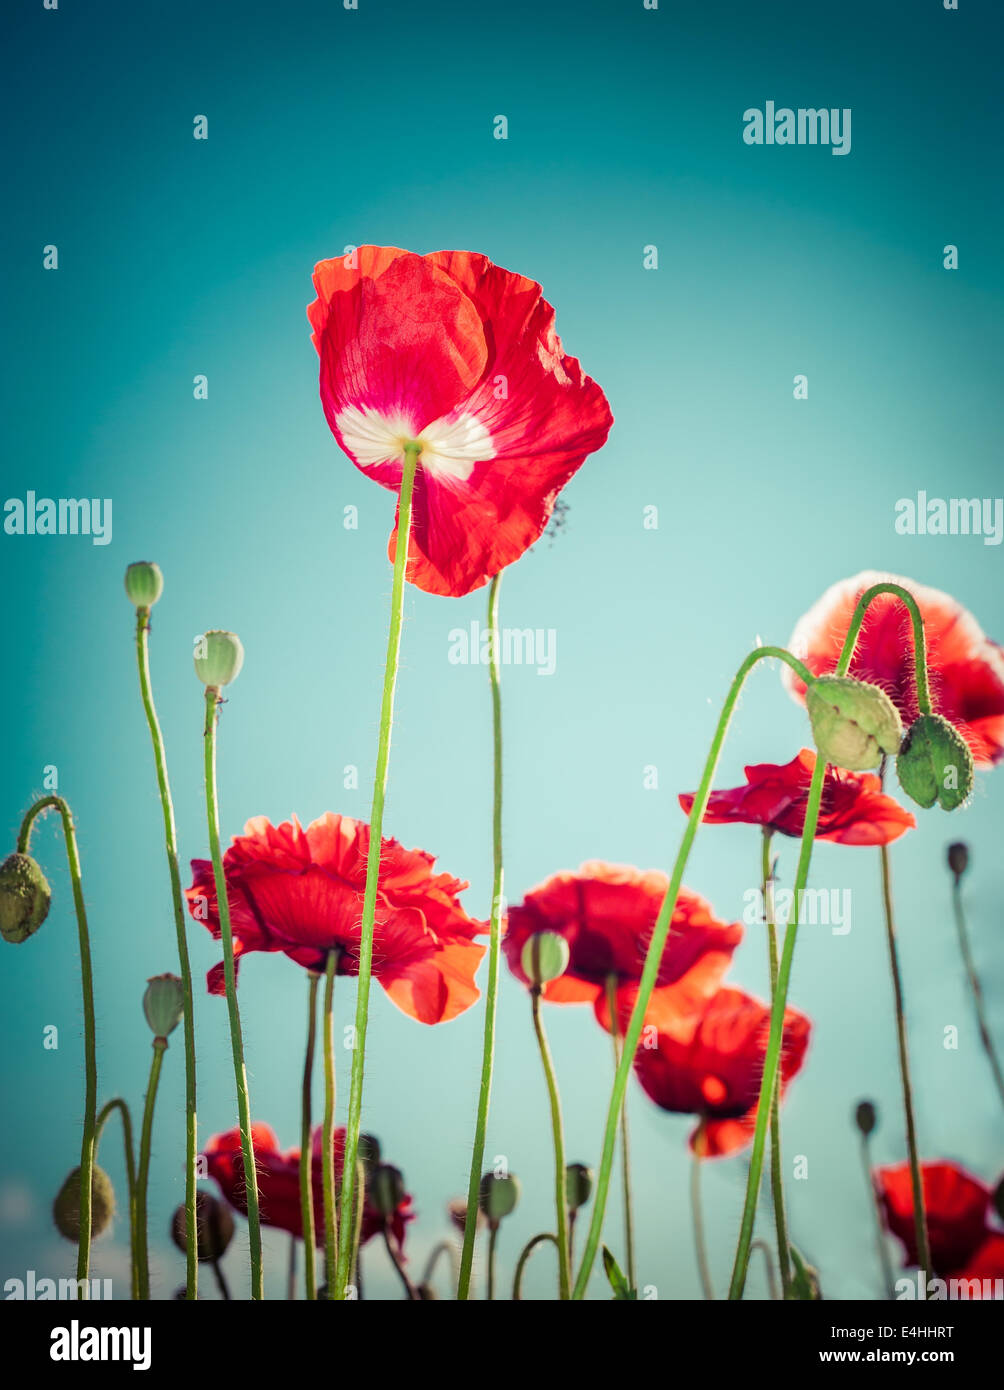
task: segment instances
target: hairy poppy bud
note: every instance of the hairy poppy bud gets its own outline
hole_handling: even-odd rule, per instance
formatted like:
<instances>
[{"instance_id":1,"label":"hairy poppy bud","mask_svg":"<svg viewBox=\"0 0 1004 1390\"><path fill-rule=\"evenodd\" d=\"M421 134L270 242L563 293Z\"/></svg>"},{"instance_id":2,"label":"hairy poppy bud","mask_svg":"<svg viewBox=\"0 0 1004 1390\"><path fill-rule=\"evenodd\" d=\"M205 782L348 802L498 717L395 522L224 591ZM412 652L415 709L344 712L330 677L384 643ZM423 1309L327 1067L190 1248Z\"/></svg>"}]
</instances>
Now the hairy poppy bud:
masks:
<instances>
[{"instance_id":1,"label":"hairy poppy bud","mask_svg":"<svg viewBox=\"0 0 1004 1390\"><path fill-rule=\"evenodd\" d=\"M392 1218L406 1197L404 1179L400 1170L393 1165L380 1163L375 1167L369 1181L369 1195L371 1203L385 1220Z\"/></svg>"},{"instance_id":2,"label":"hairy poppy bud","mask_svg":"<svg viewBox=\"0 0 1004 1390\"><path fill-rule=\"evenodd\" d=\"M479 1206L491 1226L515 1210L520 1194L520 1182L514 1175L497 1177L491 1172L487 1172L482 1178L479 1195Z\"/></svg>"},{"instance_id":3,"label":"hairy poppy bud","mask_svg":"<svg viewBox=\"0 0 1004 1390\"><path fill-rule=\"evenodd\" d=\"M466 1232L467 1199L459 1197L447 1201L447 1212L450 1222L462 1235ZM478 1229L484 1225L484 1213L478 1208L476 1215L475 1228Z\"/></svg>"},{"instance_id":4,"label":"hairy poppy bud","mask_svg":"<svg viewBox=\"0 0 1004 1390\"><path fill-rule=\"evenodd\" d=\"M897 761L898 778L905 793L926 810L937 802L944 810L954 810L966 800L972 789L974 778L974 761L968 745L952 724L938 714L923 714L916 719L906 733Z\"/></svg>"},{"instance_id":5,"label":"hairy poppy bud","mask_svg":"<svg viewBox=\"0 0 1004 1390\"><path fill-rule=\"evenodd\" d=\"M381 1147L377 1138L366 1133L359 1133L357 1147L357 1158L363 1162L367 1176L381 1161Z\"/></svg>"},{"instance_id":6,"label":"hairy poppy bud","mask_svg":"<svg viewBox=\"0 0 1004 1390\"><path fill-rule=\"evenodd\" d=\"M215 688L227 685L237 677L243 665L244 651L241 641L236 634L227 631L213 630L205 633L196 640L194 659L196 674L205 686Z\"/></svg>"},{"instance_id":7,"label":"hairy poppy bud","mask_svg":"<svg viewBox=\"0 0 1004 1390\"><path fill-rule=\"evenodd\" d=\"M817 749L827 762L851 771L863 771L879 766L883 756L896 753L901 742L902 728L899 713L890 698L878 686L847 677L823 676L814 681L807 689L806 704Z\"/></svg>"},{"instance_id":8,"label":"hairy poppy bud","mask_svg":"<svg viewBox=\"0 0 1004 1390\"><path fill-rule=\"evenodd\" d=\"M15 853L8 856L0 867L0 934L6 942L21 944L40 927L48 914L51 898L49 885L36 861L26 854Z\"/></svg>"},{"instance_id":9,"label":"hairy poppy bud","mask_svg":"<svg viewBox=\"0 0 1004 1390\"><path fill-rule=\"evenodd\" d=\"M143 999L143 1009L148 1023L155 1036L166 1039L184 1016L184 998L182 982L179 977L169 973L150 978Z\"/></svg>"},{"instance_id":10,"label":"hairy poppy bud","mask_svg":"<svg viewBox=\"0 0 1004 1390\"><path fill-rule=\"evenodd\" d=\"M159 566L152 562L137 562L128 565L125 576L125 590L130 601L138 608L151 608L159 599L163 591L163 577Z\"/></svg>"},{"instance_id":11,"label":"hairy poppy bud","mask_svg":"<svg viewBox=\"0 0 1004 1390\"><path fill-rule=\"evenodd\" d=\"M566 1166L566 1189L568 1205L570 1212L574 1212L587 1203L591 1195L594 1177L593 1170L587 1166L580 1163L573 1163Z\"/></svg>"},{"instance_id":12,"label":"hairy poppy bud","mask_svg":"<svg viewBox=\"0 0 1004 1390\"><path fill-rule=\"evenodd\" d=\"M197 1259L201 1262L216 1262L222 1257L229 1245L235 1230L234 1219L228 1207L209 1193L201 1190L196 1193L196 1223ZM183 1204L177 1208L172 1217L170 1234L174 1243L183 1253L187 1253L186 1211Z\"/></svg>"},{"instance_id":13,"label":"hairy poppy bud","mask_svg":"<svg viewBox=\"0 0 1004 1390\"><path fill-rule=\"evenodd\" d=\"M949 845L947 852L947 860L949 868L956 878L961 878L968 866L969 858L968 844L962 842L956 842Z\"/></svg>"},{"instance_id":14,"label":"hairy poppy bud","mask_svg":"<svg viewBox=\"0 0 1004 1390\"><path fill-rule=\"evenodd\" d=\"M877 1114L875 1104L865 1099L857 1105L855 1112L855 1121L860 1132L867 1137L875 1129L877 1122Z\"/></svg>"},{"instance_id":15,"label":"hairy poppy bud","mask_svg":"<svg viewBox=\"0 0 1004 1390\"><path fill-rule=\"evenodd\" d=\"M80 1171L79 1166L70 1172L53 1203L53 1219L58 1230L68 1240L77 1242L79 1237ZM91 1236L96 1239L110 1226L115 1210L115 1202L113 1186L107 1174L95 1164L92 1171Z\"/></svg>"},{"instance_id":16,"label":"hairy poppy bud","mask_svg":"<svg viewBox=\"0 0 1004 1390\"><path fill-rule=\"evenodd\" d=\"M544 931L530 936L524 944L521 954L521 967L531 985L537 988L561 976L569 966L570 952L567 940L556 932Z\"/></svg>"}]
</instances>

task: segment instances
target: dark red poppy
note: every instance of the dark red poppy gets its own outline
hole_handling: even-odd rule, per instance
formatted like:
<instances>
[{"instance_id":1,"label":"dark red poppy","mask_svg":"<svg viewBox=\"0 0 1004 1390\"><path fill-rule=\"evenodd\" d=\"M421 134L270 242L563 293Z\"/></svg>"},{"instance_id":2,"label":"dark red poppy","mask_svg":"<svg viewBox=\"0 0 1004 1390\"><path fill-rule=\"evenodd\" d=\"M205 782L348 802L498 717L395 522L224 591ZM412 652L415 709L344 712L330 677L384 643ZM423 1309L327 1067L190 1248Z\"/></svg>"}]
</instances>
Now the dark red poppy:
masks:
<instances>
[{"instance_id":1,"label":"dark red poppy","mask_svg":"<svg viewBox=\"0 0 1004 1390\"><path fill-rule=\"evenodd\" d=\"M752 1139L769 1032L770 1007L736 988L724 987L711 998L687 1036L678 1037L660 1030L643 1036L635 1058L635 1072L644 1091L664 1110L704 1117L690 1138L691 1148L703 1158L725 1156L747 1145ZM782 1095L802 1065L809 1039L810 1021L794 1009L786 1009L782 1038L781 1075Z\"/></svg>"},{"instance_id":2,"label":"dark red poppy","mask_svg":"<svg viewBox=\"0 0 1004 1390\"><path fill-rule=\"evenodd\" d=\"M432 594L463 595L481 586L538 540L551 515L557 495L589 455L604 444L613 420L603 392L563 350L554 326L554 313L536 282L496 266L482 254L445 250L422 256L391 247L361 246L349 255L318 263L313 278L318 297L307 311L320 361L320 394L327 422L341 448L363 473L389 490L399 492L406 441L422 444L415 489L406 579ZM388 547L392 560L396 550L396 525Z\"/></svg>"},{"instance_id":3,"label":"dark red poppy","mask_svg":"<svg viewBox=\"0 0 1004 1390\"><path fill-rule=\"evenodd\" d=\"M989 1233L964 1266L953 1275L955 1279L973 1281L995 1280L995 1286L990 1292L989 1296L998 1299L1002 1298L1004 1279L1004 1233L994 1231ZM971 1285L967 1293L970 1299L983 1296L983 1291Z\"/></svg>"},{"instance_id":4,"label":"dark red poppy","mask_svg":"<svg viewBox=\"0 0 1004 1390\"><path fill-rule=\"evenodd\" d=\"M258 1181L261 1222L302 1238L303 1233L299 1186L299 1148L280 1152L276 1134L269 1125L257 1121L251 1127ZM239 1128L212 1137L204 1152L209 1175L217 1182L224 1197L235 1210L247 1216L247 1200ZM316 1244L322 1245L324 1238L323 1185L323 1131L319 1125L313 1132L311 1164ZM370 1200L367 1189L362 1221L361 1243L384 1229L384 1218ZM414 1218L410 1195L406 1195L390 1220L390 1229L400 1245L404 1239L406 1224ZM333 1146L336 1196L340 1191L343 1166L345 1128L335 1128Z\"/></svg>"},{"instance_id":5,"label":"dark red poppy","mask_svg":"<svg viewBox=\"0 0 1004 1390\"><path fill-rule=\"evenodd\" d=\"M524 944L533 935L547 930L565 937L571 957L565 974L543 986L543 998L554 1003L591 1002L602 1018L608 979L613 975L619 991L639 982L651 935L670 880L662 873L594 861L583 864L577 873L561 872L528 893L520 905L509 908L507 932L503 944L510 969L517 978L528 984L520 962ZM671 1017L686 1014L714 992L724 975L744 930L739 922L727 924L716 919L709 904L697 894L681 887L660 966L650 1012Z\"/></svg>"},{"instance_id":6,"label":"dark red poppy","mask_svg":"<svg viewBox=\"0 0 1004 1390\"><path fill-rule=\"evenodd\" d=\"M330 812L303 829L296 819L273 827L265 817L253 818L225 852L224 863L236 959L255 951L282 952L307 969L323 972L329 950L338 949L338 974L356 975L370 830L367 824ZM453 1019L480 997L473 978L486 948L473 940L486 925L467 916L458 900L467 883L432 871L436 860L423 850L406 850L395 839L382 839L373 953L373 973L398 1008L425 1024ZM194 880L186 895L192 915L221 937L212 862L193 860ZM224 993L223 964L208 972L210 992Z\"/></svg>"},{"instance_id":7,"label":"dark red poppy","mask_svg":"<svg viewBox=\"0 0 1004 1390\"><path fill-rule=\"evenodd\" d=\"M921 1164L921 1176L933 1272L944 1277L953 1275L973 1260L991 1232L988 1227L992 1191L982 1181L954 1163L940 1161ZM878 1168L874 1177L889 1231L904 1245L904 1266L919 1265L914 1225L912 1185L909 1164Z\"/></svg>"},{"instance_id":8,"label":"dark red poppy","mask_svg":"<svg viewBox=\"0 0 1004 1390\"><path fill-rule=\"evenodd\" d=\"M954 725L968 742L977 765L988 766L1004 757L1004 650L985 635L974 617L949 595L897 576L867 571L832 586L797 623L789 648L817 676L834 670L858 600L867 589L880 582L892 581L907 589L916 600L924 622L930 689L934 710ZM896 704L906 727L917 717L913 640L910 616L904 604L893 595L882 594L868 607L848 674L881 686ZM784 683L797 700L804 700L805 686L788 666L783 666Z\"/></svg>"},{"instance_id":9,"label":"dark red poppy","mask_svg":"<svg viewBox=\"0 0 1004 1390\"><path fill-rule=\"evenodd\" d=\"M745 767L747 786L711 793L703 821L710 824L742 823L757 824L791 837L802 837L809 789L815 765L815 751L804 749L787 765L762 764ZM825 774L816 838L848 845L887 845L916 824L914 816L889 795L883 794L879 777L828 767ZM680 806L688 815L693 805L694 794L679 794Z\"/></svg>"}]
</instances>

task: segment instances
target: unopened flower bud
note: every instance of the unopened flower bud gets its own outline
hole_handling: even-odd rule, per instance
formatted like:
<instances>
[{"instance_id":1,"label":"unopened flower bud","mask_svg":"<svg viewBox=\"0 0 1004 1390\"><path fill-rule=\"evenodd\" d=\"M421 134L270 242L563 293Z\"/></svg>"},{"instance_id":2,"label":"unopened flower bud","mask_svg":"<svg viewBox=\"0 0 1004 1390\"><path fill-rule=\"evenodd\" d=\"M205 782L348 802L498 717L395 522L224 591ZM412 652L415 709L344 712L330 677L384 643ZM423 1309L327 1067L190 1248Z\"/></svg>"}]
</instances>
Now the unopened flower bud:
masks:
<instances>
[{"instance_id":1,"label":"unopened flower bud","mask_svg":"<svg viewBox=\"0 0 1004 1390\"><path fill-rule=\"evenodd\" d=\"M458 1197L447 1201L447 1212L450 1222L461 1234L465 1233L466 1227L467 1203L466 1199ZM482 1227L484 1223L484 1214L478 1207L475 1223L475 1229Z\"/></svg>"},{"instance_id":2,"label":"unopened flower bud","mask_svg":"<svg viewBox=\"0 0 1004 1390\"><path fill-rule=\"evenodd\" d=\"M564 937L554 932L546 931L537 933L527 939L521 953L521 967L531 985L537 988L561 976L568 967L570 956L568 942Z\"/></svg>"},{"instance_id":3,"label":"unopened flower bud","mask_svg":"<svg viewBox=\"0 0 1004 1390\"><path fill-rule=\"evenodd\" d=\"M125 576L125 590L130 601L138 608L151 608L159 599L163 591L163 577L159 566L152 562L137 562L128 565Z\"/></svg>"},{"instance_id":4,"label":"unopened flower bud","mask_svg":"<svg viewBox=\"0 0 1004 1390\"><path fill-rule=\"evenodd\" d=\"M369 1181L369 1194L370 1202L383 1217L388 1220L392 1218L406 1197L404 1179L400 1170L392 1165L380 1163L374 1169Z\"/></svg>"},{"instance_id":5,"label":"unopened flower bud","mask_svg":"<svg viewBox=\"0 0 1004 1390\"><path fill-rule=\"evenodd\" d=\"M955 809L967 799L972 789L974 778L974 761L968 745L952 724L940 715L923 713L914 721L905 735L897 761L897 774L904 792L926 810L936 803L948 811Z\"/></svg>"},{"instance_id":6,"label":"unopened flower bud","mask_svg":"<svg viewBox=\"0 0 1004 1390\"><path fill-rule=\"evenodd\" d=\"M363 1162L367 1175L371 1174L381 1160L381 1147L377 1138L367 1133L360 1133L358 1137L357 1150L357 1158Z\"/></svg>"},{"instance_id":7,"label":"unopened flower bud","mask_svg":"<svg viewBox=\"0 0 1004 1390\"><path fill-rule=\"evenodd\" d=\"M201 1262L216 1262L223 1256L235 1232L235 1223L229 1208L208 1192L199 1190L196 1194L196 1223L197 1259ZM187 1253L186 1209L183 1204L177 1208L172 1217L170 1234L174 1243L183 1253Z\"/></svg>"},{"instance_id":8,"label":"unopened flower bud","mask_svg":"<svg viewBox=\"0 0 1004 1390\"><path fill-rule=\"evenodd\" d=\"M855 1112L855 1122L862 1135L866 1136L870 1135L877 1125L877 1115L876 1108L873 1102L864 1099L857 1106Z\"/></svg>"},{"instance_id":9,"label":"unopened flower bud","mask_svg":"<svg viewBox=\"0 0 1004 1390\"><path fill-rule=\"evenodd\" d=\"M48 914L51 898L51 890L38 864L28 854L15 853L8 856L0 866L0 934L6 942L21 944L40 927Z\"/></svg>"},{"instance_id":10,"label":"unopened flower bud","mask_svg":"<svg viewBox=\"0 0 1004 1390\"><path fill-rule=\"evenodd\" d=\"M241 641L236 634L225 631L213 630L205 633L196 640L194 659L196 674L205 686L217 688L227 685L237 677L243 665L244 651Z\"/></svg>"},{"instance_id":11,"label":"unopened flower bud","mask_svg":"<svg viewBox=\"0 0 1004 1390\"><path fill-rule=\"evenodd\" d=\"M80 1221L80 1167L70 1171L53 1204L53 1219L58 1230L67 1239L76 1243L79 1239ZM107 1174L95 1164L92 1169L91 1204L91 1238L98 1238L110 1225L115 1211L115 1202L113 1186Z\"/></svg>"},{"instance_id":12,"label":"unopened flower bud","mask_svg":"<svg viewBox=\"0 0 1004 1390\"><path fill-rule=\"evenodd\" d=\"M902 735L901 719L895 705L880 687L865 682L845 677L823 676L814 681L807 689L806 702L817 750L827 762L852 771L863 771L879 766L883 756L897 753Z\"/></svg>"},{"instance_id":13,"label":"unopened flower bud","mask_svg":"<svg viewBox=\"0 0 1004 1390\"><path fill-rule=\"evenodd\" d=\"M587 1166L580 1163L574 1163L566 1165L566 1189L569 1211L574 1212L587 1203L591 1195L594 1177L593 1170Z\"/></svg>"},{"instance_id":14,"label":"unopened flower bud","mask_svg":"<svg viewBox=\"0 0 1004 1390\"><path fill-rule=\"evenodd\" d=\"M947 852L947 861L950 869L957 879L965 873L969 862L969 852L968 845L963 842L956 842L949 845Z\"/></svg>"},{"instance_id":15,"label":"unopened flower bud","mask_svg":"<svg viewBox=\"0 0 1004 1390\"><path fill-rule=\"evenodd\" d=\"M520 1182L514 1175L496 1177L492 1172L487 1172L482 1178L479 1195L479 1206L491 1226L515 1210L520 1194Z\"/></svg>"},{"instance_id":16,"label":"unopened flower bud","mask_svg":"<svg viewBox=\"0 0 1004 1390\"><path fill-rule=\"evenodd\" d=\"M184 1013L184 995L181 978L169 973L153 977L149 980L143 999L143 1007L147 1022L156 1037L167 1038L181 1020Z\"/></svg>"}]
</instances>

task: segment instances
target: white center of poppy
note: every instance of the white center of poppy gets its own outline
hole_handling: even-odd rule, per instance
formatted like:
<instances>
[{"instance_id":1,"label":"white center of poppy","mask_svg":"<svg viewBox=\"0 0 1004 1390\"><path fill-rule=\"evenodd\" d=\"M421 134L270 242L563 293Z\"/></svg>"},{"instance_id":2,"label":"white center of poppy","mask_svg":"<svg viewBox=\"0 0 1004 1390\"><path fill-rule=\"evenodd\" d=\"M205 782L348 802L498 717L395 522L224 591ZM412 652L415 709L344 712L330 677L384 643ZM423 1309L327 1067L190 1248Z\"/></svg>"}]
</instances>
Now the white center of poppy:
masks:
<instances>
[{"instance_id":1,"label":"white center of poppy","mask_svg":"<svg viewBox=\"0 0 1004 1390\"><path fill-rule=\"evenodd\" d=\"M416 434L412 422L402 414L386 415L374 409L349 406L338 414L335 422L347 449L363 468L394 461L403 462L405 445L414 438L421 446L421 464L424 469L465 481L469 478L475 464L493 457L495 453L490 433L475 416L468 414L436 420Z\"/></svg>"}]
</instances>

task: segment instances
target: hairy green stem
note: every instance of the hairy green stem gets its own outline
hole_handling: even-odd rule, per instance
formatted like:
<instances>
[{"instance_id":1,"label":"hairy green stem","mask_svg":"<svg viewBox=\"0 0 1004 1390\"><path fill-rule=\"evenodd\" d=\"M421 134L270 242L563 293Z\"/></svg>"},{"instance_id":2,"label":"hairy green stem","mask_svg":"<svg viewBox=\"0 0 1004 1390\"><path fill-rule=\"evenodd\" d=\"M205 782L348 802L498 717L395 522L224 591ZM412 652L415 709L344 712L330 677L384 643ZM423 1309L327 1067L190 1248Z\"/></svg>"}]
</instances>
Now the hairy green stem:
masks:
<instances>
[{"instance_id":1,"label":"hairy green stem","mask_svg":"<svg viewBox=\"0 0 1004 1390\"><path fill-rule=\"evenodd\" d=\"M129 1200L130 1257L131 1271L131 1297L135 1300L139 1295L138 1266L136 1248L136 1174L131 1114L127 1103L123 1098L117 1097L108 1101L97 1115L95 1131L94 1154L96 1163L103 1129L113 1111L119 1110L121 1118Z\"/></svg>"},{"instance_id":2,"label":"hairy green stem","mask_svg":"<svg viewBox=\"0 0 1004 1390\"><path fill-rule=\"evenodd\" d=\"M153 1050L142 1125L136 1191L136 1235L138 1278L138 1296L140 1300L150 1300L150 1279L148 1245L147 1197L154 1110L164 1053L169 1045L165 1037L154 1037Z\"/></svg>"},{"instance_id":3,"label":"hairy green stem","mask_svg":"<svg viewBox=\"0 0 1004 1390\"><path fill-rule=\"evenodd\" d=\"M691 1173L691 1204L695 1251L704 1300L714 1300L715 1296L707 1254L700 1190L700 1179L704 1133L704 1123L702 1119L695 1141Z\"/></svg>"},{"instance_id":4,"label":"hairy green stem","mask_svg":"<svg viewBox=\"0 0 1004 1390\"><path fill-rule=\"evenodd\" d=\"M861 1156L867 1192L876 1230L876 1243L879 1262L882 1273L886 1299L891 1301L895 1298L893 1273L886 1241L881 1211L873 1177L868 1135L861 1133Z\"/></svg>"},{"instance_id":5,"label":"hairy green stem","mask_svg":"<svg viewBox=\"0 0 1004 1390\"><path fill-rule=\"evenodd\" d=\"M777 1240L781 1284L786 1296L791 1281L789 1244L784 1193L780 1119L780 1086L775 1086L771 1104L770 1134L771 1150L770 1176ZM770 860L771 830L765 826L762 837L762 860L761 873L764 908L768 939L768 953L770 1000L772 1005L777 986L778 974L778 941L773 887L774 883Z\"/></svg>"},{"instance_id":6,"label":"hairy green stem","mask_svg":"<svg viewBox=\"0 0 1004 1390\"><path fill-rule=\"evenodd\" d=\"M316 1033L316 1003L319 975L311 970L308 977L308 1025L301 1093L301 1147L299 1169L301 1216L304 1245L305 1296L308 1301L316 1301L315 1234L312 1171L312 1080Z\"/></svg>"},{"instance_id":7,"label":"hairy green stem","mask_svg":"<svg viewBox=\"0 0 1004 1390\"><path fill-rule=\"evenodd\" d=\"M620 1119L623 1199L624 1212L626 1273L630 1289L637 1288L635 1263L633 1208L631 1184L629 1131L626 1102L622 1107ZM617 1005L617 975L611 972L606 979L606 1001L610 1019L613 1048L615 1076L620 1063L621 1048L619 1011Z\"/></svg>"},{"instance_id":8,"label":"hairy green stem","mask_svg":"<svg viewBox=\"0 0 1004 1390\"><path fill-rule=\"evenodd\" d=\"M549 1241L554 1244L560 1255L560 1247L557 1238L551 1232L543 1232L534 1236L526 1245L520 1254L515 1271L512 1296L513 1301L522 1301L522 1283L525 1267L534 1249L543 1242Z\"/></svg>"},{"instance_id":9,"label":"hairy green stem","mask_svg":"<svg viewBox=\"0 0 1004 1390\"><path fill-rule=\"evenodd\" d=\"M570 1292L570 1271L567 1184L562 1116L556 1075L541 1012L541 991L539 986L531 987L532 1017L546 1080L551 1114L554 1153L556 1214L559 1270L559 1300L568 1300Z\"/></svg>"},{"instance_id":10,"label":"hairy green stem","mask_svg":"<svg viewBox=\"0 0 1004 1390\"><path fill-rule=\"evenodd\" d=\"M919 712L923 714L931 713L931 705L926 656L926 639L923 619L916 601L910 592L901 586L890 582L880 582L867 590L861 595L852 618L835 672L836 676L845 676L851 665L857 641L867 609L873 600L881 594L891 594L899 598L908 609L913 630L916 695Z\"/></svg>"},{"instance_id":11,"label":"hairy green stem","mask_svg":"<svg viewBox=\"0 0 1004 1390\"><path fill-rule=\"evenodd\" d=\"M338 1244L338 1226L334 1150L335 1106L335 1078L333 1020L333 992L339 952L332 950L327 953L323 1010L323 1046L325 1089L325 1098L322 1149L323 1197L325 1242L325 1278L328 1291L334 1289L337 1270ZM351 1222L343 1223L344 1239L351 1240ZM352 1210L343 1206L343 1212Z\"/></svg>"},{"instance_id":12,"label":"hairy green stem","mask_svg":"<svg viewBox=\"0 0 1004 1390\"><path fill-rule=\"evenodd\" d=\"M956 874L953 886L953 908L961 952L974 1004L981 1041L989 1062L1000 1098L1004 1103L1004 1075L994 1044L986 1016L982 988L971 950L961 893L961 876Z\"/></svg>"}]
</instances>

